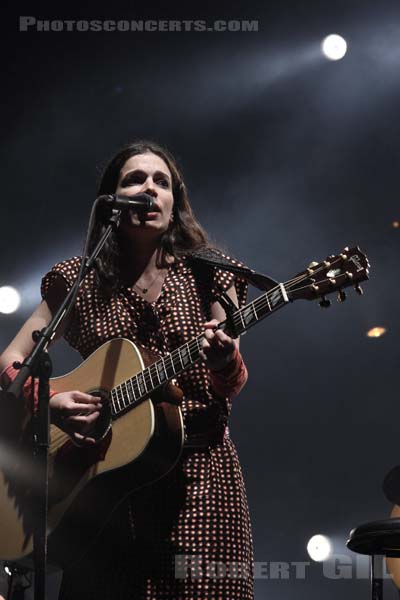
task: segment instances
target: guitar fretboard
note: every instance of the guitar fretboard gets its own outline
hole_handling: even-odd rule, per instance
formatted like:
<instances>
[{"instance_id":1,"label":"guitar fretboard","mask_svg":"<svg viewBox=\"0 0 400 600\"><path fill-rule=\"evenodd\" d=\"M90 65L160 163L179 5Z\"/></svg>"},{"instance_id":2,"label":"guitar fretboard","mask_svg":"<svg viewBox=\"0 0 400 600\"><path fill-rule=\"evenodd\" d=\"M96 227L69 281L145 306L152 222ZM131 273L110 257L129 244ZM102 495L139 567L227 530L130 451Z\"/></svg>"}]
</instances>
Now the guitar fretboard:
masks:
<instances>
[{"instance_id":1,"label":"guitar fretboard","mask_svg":"<svg viewBox=\"0 0 400 600\"><path fill-rule=\"evenodd\" d=\"M115 387L111 391L111 414L114 419L128 411L136 405L148 398L151 393L187 369L201 358L200 354L204 337L204 333L179 347L169 354L163 357L139 373ZM236 310L229 318L219 324L218 329L223 329L226 333L236 336L240 336L259 321L286 304L289 300L284 284L279 285L251 302L241 309Z\"/></svg>"}]
</instances>

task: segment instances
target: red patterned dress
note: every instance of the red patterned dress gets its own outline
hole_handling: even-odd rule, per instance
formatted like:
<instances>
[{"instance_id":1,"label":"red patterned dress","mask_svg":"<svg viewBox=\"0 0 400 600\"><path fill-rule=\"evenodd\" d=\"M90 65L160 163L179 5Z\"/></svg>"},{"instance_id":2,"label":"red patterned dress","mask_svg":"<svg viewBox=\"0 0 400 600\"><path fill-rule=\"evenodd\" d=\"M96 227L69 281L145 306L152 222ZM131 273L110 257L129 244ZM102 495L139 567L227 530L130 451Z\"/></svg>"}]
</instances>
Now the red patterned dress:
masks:
<instances>
[{"instance_id":1,"label":"red patterned dress","mask_svg":"<svg viewBox=\"0 0 400 600\"><path fill-rule=\"evenodd\" d=\"M251 527L242 472L234 445L226 428L223 442L205 448L185 449L176 467L163 479L132 495L119 506L96 542L79 565L64 573L59 600L251 600L253 596ZM130 287L121 285L110 299L105 299L95 284L94 272L89 273L79 293L73 320L65 334L66 341L85 358L106 341L116 337L124 337L162 356L202 333L204 322L210 319L211 300L217 292L235 285L240 307L246 303L247 282L225 271L214 269L213 280L200 279L185 260L178 260L169 267L160 296L155 302L149 303ZM197 363L177 378L184 395L182 410L187 431L204 432L227 424L231 409L231 401L213 395L207 368L203 363ZM42 281L42 295L45 299L55 280L61 276L69 288L77 276L81 259L73 258L55 265Z\"/></svg>"}]
</instances>

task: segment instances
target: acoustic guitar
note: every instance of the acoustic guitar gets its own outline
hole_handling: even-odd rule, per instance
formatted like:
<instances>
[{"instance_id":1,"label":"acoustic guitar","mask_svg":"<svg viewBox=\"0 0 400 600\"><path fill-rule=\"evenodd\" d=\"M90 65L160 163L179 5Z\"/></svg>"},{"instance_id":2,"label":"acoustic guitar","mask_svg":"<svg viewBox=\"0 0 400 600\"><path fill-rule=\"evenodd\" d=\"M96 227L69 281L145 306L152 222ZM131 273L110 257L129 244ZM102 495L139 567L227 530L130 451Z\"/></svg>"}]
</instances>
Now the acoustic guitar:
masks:
<instances>
[{"instance_id":1,"label":"acoustic guitar","mask_svg":"<svg viewBox=\"0 0 400 600\"><path fill-rule=\"evenodd\" d=\"M61 392L75 389L103 397L103 409L88 435L96 439L96 445L78 446L63 430L52 424L50 429L49 470L48 562L63 567L81 558L89 545L93 543L115 508L129 494L163 477L177 464L184 444L184 427L180 406L182 393L173 382L175 377L199 360L203 337L203 333L162 358L156 358L126 339L114 339L101 346L77 368L65 375L51 379L51 387ZM0 559L5 560L19 560L31 554L33 549L32 526L32 501L38 491L35 484L35 464L31 456L32 420L23 400L3 402L0 408ZM233 336L239 336L264 318L297 299L319 300L322 307L331 303L324 295L339 290L339 302L345 299L343 288L353 285L358 293L362 293L359 282L368 279L368 260L357 246L318 263L312 263L307 269L285 283L280 283L241 309L235 308L218 327Z\"/></svg>"}]
</instances>

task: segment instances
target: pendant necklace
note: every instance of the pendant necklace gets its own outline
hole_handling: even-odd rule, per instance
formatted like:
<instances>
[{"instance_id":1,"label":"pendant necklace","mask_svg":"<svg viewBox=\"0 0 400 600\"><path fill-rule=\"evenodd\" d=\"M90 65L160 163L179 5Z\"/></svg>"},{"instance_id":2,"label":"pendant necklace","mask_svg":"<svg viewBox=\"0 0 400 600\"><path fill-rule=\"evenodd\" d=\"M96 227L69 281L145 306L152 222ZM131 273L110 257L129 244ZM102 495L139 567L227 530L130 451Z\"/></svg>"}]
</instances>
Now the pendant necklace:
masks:
<instances>
[{"instance_id":1,"label":"pendant necklace","mask_svg":"<svg viewBox=\"0 0 400 600\"><path fill-rule=\"evenodd\" d=\"M165 270L162 270L158 271L158 272L153 280L148 287L143 287L145 288L140 287L136 282L134 285L142 294L146 294L155 283L159 277L161 272Z\"/></svg>"}]
</instances>

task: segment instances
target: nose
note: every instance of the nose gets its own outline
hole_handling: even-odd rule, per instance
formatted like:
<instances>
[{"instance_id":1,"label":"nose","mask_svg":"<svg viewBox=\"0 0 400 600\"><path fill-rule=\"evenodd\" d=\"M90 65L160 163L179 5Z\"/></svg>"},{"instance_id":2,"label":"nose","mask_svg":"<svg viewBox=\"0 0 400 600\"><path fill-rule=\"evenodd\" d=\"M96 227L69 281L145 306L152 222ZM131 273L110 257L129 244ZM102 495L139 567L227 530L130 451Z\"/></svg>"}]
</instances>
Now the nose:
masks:
<instances>
[{"instance_id":1,"label":"nose","mask_svg":"<svg viewBox=\"0 0 400 600\"><path fill-rule=\"evenodd\" d=\"M154 197L157 197L157 193L154 187L154 183L152 179L148 178L145 183L145 185L143 191L145 193Z\"/></svg>"}]
</instances>

